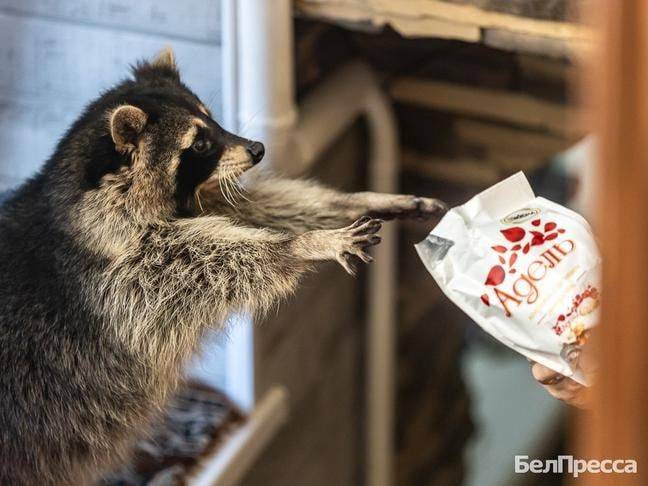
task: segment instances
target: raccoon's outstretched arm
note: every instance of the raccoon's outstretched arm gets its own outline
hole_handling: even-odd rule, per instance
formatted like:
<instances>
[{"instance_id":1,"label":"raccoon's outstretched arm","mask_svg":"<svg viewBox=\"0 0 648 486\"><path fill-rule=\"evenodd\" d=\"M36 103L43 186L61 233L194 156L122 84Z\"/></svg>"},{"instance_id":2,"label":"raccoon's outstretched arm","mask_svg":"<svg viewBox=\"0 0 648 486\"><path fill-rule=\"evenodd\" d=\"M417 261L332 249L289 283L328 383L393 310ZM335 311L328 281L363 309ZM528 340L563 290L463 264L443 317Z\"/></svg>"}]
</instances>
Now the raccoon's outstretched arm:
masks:
<instances>
[{"instance_id":1,"label":"raccoon's outstretched arm","mask_svg":"<svg viewBox=\"0 0 648 486\"><path fill-rule=\"evenodd\" d=\"M149 232L138 248L116 262L108 279L118 298L124 299L123 289L130 289L126 298L132 295L134 304L122 300L111 308L125 309L138 326L150 326L157 330L160 322L190 322L196 325L206 325L222 319L232 310L264 311L294 290L301 275L316 261L336 260L352 275L355 270L353 265L358 259L367 263L372 260L365 250L381 241L376 234L382 225L380 221L367 217L361 218L348 227L332 230L316 230L297 235L234 225L228 218L208 216L181 220ZM139 336L152 334L150 329L136 332Z\"/></svg>"},{"instance_id":2,"label":"raccoon's outstretched arm","mask_svg":"<svg viewBox=\"0 0 648 486\"><path fill-rule=\"evenodd\" d=\"M276 177L264 178L256 177L245 183L245 199L239 197L234 205L227 203L221 198L218 186L207 187L201 191L197 204L203 211L210 213L227 214L253 226L271 228L299 234L312 229L331 229L346 225L364 215L385 219L398 218L426 218L436 214L445 209L445 204L438 200L407 195L384 194L371 192L343 193L309 180L289 179Z\"/></svg>"}]
</instances>

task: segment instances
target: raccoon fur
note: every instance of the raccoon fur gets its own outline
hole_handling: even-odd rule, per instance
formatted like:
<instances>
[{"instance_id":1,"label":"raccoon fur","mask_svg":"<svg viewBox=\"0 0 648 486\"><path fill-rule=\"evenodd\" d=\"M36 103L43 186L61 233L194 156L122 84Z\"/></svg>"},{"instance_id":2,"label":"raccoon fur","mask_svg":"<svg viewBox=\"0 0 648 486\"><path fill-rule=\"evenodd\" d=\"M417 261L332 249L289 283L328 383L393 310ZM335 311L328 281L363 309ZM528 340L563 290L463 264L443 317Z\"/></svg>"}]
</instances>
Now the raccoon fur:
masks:
<instances>
[{"instance_id":1,"label":"raccoon fur","mask_svg":"<svg viewBox=\"0 0 648 486\"><path fill-rule=\"evenodd\" d=\"M170 49L153 60L135 65L132 77L100 96L71 126L39 173L17 190L0 208L0 485L89 484L128 453L129 445L147 426L176 385L182 370L207 328L220 326L231 311L263 312L294 291L301 276L319 261L336 260L351 274L355 263L372 261L365 249L379 242L380 217L430 216L443 206L438 200L371 193L343 194L310 182L243 174L263 158L263 146L225 131L216 123L200 100L182 83Z\"/></svg>"}]
</instances>

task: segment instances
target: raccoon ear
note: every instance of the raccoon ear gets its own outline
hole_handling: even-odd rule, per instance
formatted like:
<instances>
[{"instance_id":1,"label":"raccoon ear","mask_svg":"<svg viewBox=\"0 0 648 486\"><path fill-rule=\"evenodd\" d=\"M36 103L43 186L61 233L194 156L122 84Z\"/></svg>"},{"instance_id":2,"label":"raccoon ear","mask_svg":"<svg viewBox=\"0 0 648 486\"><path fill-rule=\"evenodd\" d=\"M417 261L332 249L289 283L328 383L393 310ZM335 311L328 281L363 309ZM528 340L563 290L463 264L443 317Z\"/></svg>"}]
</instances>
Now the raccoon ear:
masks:
<instances>
[{"instance_id":1,"label":"raccoon ear","mask_svg":"<svg viewBox=\"0 0 648 486\"><path fill-rule=\"evenodd\" d=\"M135 65L133 69L133 73L136 80L140 81L144 80L153 81L166 78L175 81L180 81L180 76L177 67L173 50L169 46L160 52L156 57L149 61L140 62Z\"/></svg>"},{"instance_id":2,"label":"raccoon ear","mask_svg":"<svg viewBox=\"0 0 648 486\"><path fill-rule=\"evenodd\" d=\"M120 152L128 152L134 149L137 145L137 140L146 125L147 119L146 113L141 109L131 105L122 105L115 109L110 115L110 132L115 145L116 150Z\"/></svg>"},{"instance_id":3,"label":"raccoon ear","mask_svg":"<svg viewBox=\"0 0 648 486\"><path fill-rule=\"evenodd\" d=\"M175 55L171 47L166 47L149 63L153 67L167 69L177 70Z\"/></svg>"}]
</instances>

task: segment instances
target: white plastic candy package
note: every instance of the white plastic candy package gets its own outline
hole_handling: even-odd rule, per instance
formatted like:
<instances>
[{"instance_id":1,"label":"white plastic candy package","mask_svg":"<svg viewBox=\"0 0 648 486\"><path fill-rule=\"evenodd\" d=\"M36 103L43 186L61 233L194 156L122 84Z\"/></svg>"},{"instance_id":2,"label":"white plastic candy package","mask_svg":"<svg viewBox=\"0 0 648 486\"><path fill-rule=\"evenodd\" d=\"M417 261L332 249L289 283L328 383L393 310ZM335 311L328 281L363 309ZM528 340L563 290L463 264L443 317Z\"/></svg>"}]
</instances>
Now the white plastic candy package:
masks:
<instances>
[{"instance_id":1,"label":"white plastic candy package","mask_svg":"<svg viewBox=\"0 0 648 486\"><path fill-rule=\"evenodd\" d=\"M580 352L592 327L598 322L600 291L600 256L589 224L577 213L534 194L524 174L520 172L482 192L463 205L449 210L427 238L415 246L427 268L446 295L488 333L525 356L581 383L586 384L583 372L579 365Z\"/></svg>"}]
</instances>

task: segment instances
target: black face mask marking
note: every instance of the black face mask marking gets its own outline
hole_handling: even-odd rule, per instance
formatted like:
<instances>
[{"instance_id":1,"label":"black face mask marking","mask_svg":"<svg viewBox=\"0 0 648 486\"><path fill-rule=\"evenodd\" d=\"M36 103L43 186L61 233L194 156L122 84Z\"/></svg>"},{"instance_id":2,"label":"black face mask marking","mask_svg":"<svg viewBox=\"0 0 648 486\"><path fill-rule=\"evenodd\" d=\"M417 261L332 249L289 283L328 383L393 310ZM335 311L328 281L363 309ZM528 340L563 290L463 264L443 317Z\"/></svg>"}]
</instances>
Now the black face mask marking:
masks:
<instances>
[{"instance_id":1,"label":"black face mask marking","mask_svg":"<svg viewBox=\"0 0 648 486\"><path fill-rule=\"evenodd\" d=\"M198 132L192 145L181 154L176 176L176 202L179 215L185 215L189 209L189 203L194 196L198 186L204 182L213 174L217 167L225 147L221 141L212 139L204 129L200 129Z\"/></svg>"}]
</instances>

